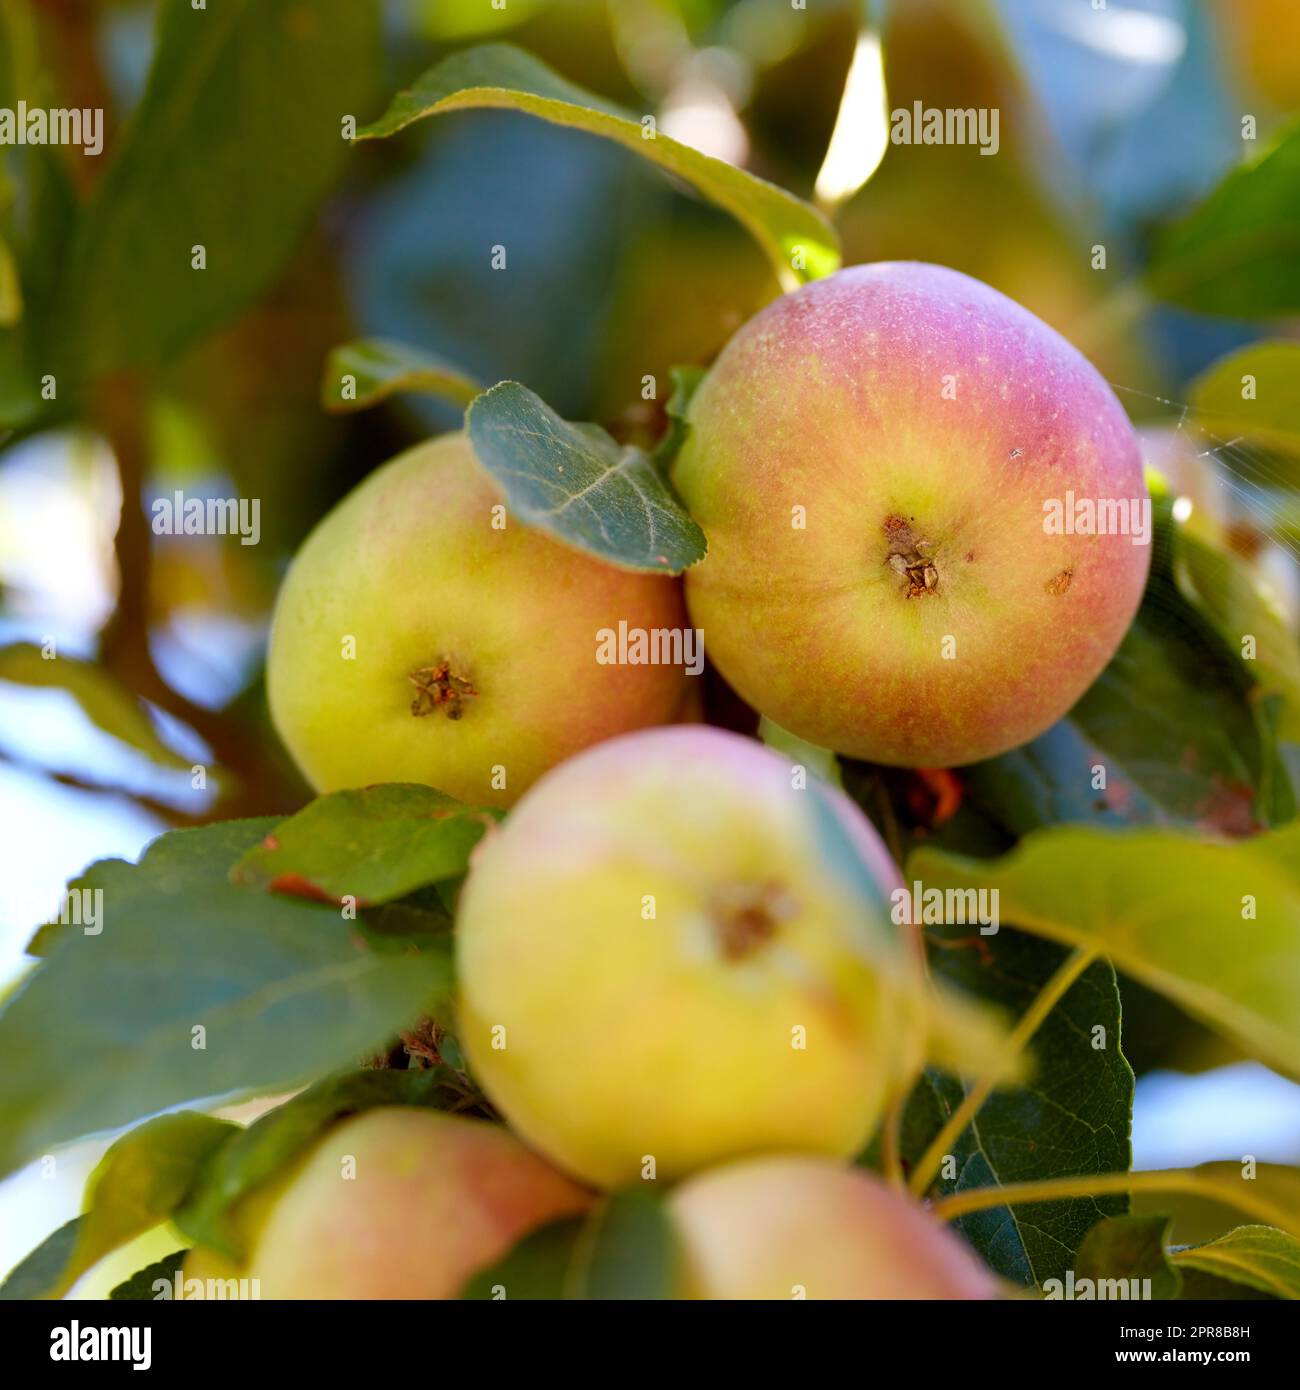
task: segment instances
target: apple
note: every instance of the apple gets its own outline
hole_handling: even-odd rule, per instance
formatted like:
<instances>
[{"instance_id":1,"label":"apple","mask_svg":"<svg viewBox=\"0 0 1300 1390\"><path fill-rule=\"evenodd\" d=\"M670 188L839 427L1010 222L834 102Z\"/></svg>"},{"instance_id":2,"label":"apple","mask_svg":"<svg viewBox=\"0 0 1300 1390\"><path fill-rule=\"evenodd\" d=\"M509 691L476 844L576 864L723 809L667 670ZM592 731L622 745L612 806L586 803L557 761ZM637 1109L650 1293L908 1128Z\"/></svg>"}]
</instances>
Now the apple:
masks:
<instances>
[{"instance_id":1,"label":"apple","mask_svg":"<svg viewBox=\"0 0 1300 1390\"><path fill-rule=\"evenodd\" d=\"M686 1290L690 1297L718 1300L845 1299L975 1300L998 1297L999 1281L957 1236L930 1216L919 1203L864 1170L805 1155L773 1155L739 1161L698 1175L680 1184L667 1199L681 1246Z\"/></svg>"},{"instance_id":2,"label":"apple","mask_svg":"<svg viewBox=\"0 0 1300 1390\"><path fill-rule=\"evenodd\" d=\"M685 622L679 580L612 568L508 517L495 484L461 433L418 445L373 473L319 523L294 560L277 600L267 664L268 697L275 726L308 780L320 792L390 781L426 783L470 804L510 805L543 771L589 744L635 728L668 721L679 707L686 677L680 666L598 662L601 630L681 628Z\"/></svg>"},{"instance_id":3,"label":"apple","mask_svg":"<svg viewBox=\"0 0 1300 1390\"><path fill-rule=\"evenodd\" d=\"M456 1297L467 1280L509 1251L528 1232L555 1219L584 1212L592 1196L552 1169L499 1125L420 1108L386 1107L365 1111L331 1128L286 1176L249 1195L235 1221L251 1238L248 1259L239 1267L205 1248L192 1250L185 1260L184 1279L257 1279L257 1296L266 1299L447 1299Z\"/></svg>"},{"instance_id":4,"label":"apple","mask_svg":"<svg viewBox=\"0 0 1300 1390\"><path fill-rule=\"evenodd\" d=\"M925 1029L915 957L890 919L889 896L900 876L868 820L840 791L800 779L788 760L743 737L707 727L681 725L628 735L589 750L547 775L477 847L459 904L456 943L459 991L457 1033L480 1084L514 1130L563 1170L606 1189L647 1177L674 1178L723 1159L775 1149L851 1156L867 1142L888 1098L920 1068Z\"/></svg>"},{"instance_id":5,"label":"apple","mask_svg":"<svg viewBox=\"0 0 1300 1390\"><path fill-rule=\"evenodd\" d=\"M939 266L899 262L854 267L781 298L754 317L731 339L690 403L688 438L673 470L676 488L709 539L709 554L687 574L687 605L715 664L740 695L785 729L814 744L879 763L946 767L988 758L1034 738L1068 710L1113 656L1140 603L1151 553L1140 532L1149 507L1137 437L1107 383L1065 339L1008 298L975 280Z\"/></svg>"}]
</instances>

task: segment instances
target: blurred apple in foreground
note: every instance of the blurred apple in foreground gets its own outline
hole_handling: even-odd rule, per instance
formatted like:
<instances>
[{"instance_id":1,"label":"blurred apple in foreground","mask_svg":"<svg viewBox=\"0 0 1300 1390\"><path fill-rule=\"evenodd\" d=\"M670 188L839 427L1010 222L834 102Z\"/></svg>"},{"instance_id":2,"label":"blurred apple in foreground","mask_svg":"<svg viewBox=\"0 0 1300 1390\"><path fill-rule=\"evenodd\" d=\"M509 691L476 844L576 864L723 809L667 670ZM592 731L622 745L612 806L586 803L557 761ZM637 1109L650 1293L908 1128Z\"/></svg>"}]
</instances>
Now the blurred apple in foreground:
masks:
<instances>
[{"instance_id":1,"label":"blurred apple in foreground","mask_svg":"<svg viewBox=\"0 0 1300 1390\"><path fill-rule=\"evenodd\" d=\"M330 1129L298 1166L249 1198L236 1219L250 1244L247 1262L237 1267L213 1252L196 1247L185 1259L184 1280L258 1280L256 1296L266 1299L453 1299L470 1276L497 1260L529 1231L558 1218L583 1212L591 1196L546 1165L499 1125L418 1108L382 1108L364 1112Z\"/></svg>"},{"instance_id":2,"label":"blurred apple in foreground","mask_svg":"<svg viewBox=\"0 0 1300 1390\"><path fill-rule=\"evenodd\" d=\"M937 1222L914 1199L893 1190L867 1171L807 1156L772 1156L741 1161L695 1176L677 1187L668 1199L682 1245L687 1293L694 1297L713 1300L866 1299L986 1299L998 1296L998 1281L956 1235Z\"/></svg>"}]
</instances>

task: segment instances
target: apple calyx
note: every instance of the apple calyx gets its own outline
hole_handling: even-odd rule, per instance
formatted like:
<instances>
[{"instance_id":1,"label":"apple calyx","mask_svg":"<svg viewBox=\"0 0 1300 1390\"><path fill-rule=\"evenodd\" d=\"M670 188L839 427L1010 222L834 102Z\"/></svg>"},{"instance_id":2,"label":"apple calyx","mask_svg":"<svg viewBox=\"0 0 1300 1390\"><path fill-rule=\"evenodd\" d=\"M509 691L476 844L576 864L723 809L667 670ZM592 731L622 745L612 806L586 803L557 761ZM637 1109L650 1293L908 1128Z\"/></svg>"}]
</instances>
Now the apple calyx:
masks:
<instances>
[{"instance_id":1,"label":"apple calyx","mask_svg":"<svg viewBox=\"0 0 1300 1390\"><path fill-rule=\"evenodd\" d=\"M903 591L907 598L921 597L932 593L937 589L939 574L933 560L933 546L928 540L916 538L908 521L897 515L890 515L884 520L883 527L889 546L886 563L905 580Z\"/></svg>"},{"instance_id":2,"label":"apple calyx","mask_svg":"<svg viewBox=\"0 0 1300 1390\"><path fill-rule=\"evenodd\" d=\"M745 959L755 954L775 936L781 923L797 915L799 904L780 884L773 882L728 885L716 895L711 914L713 926L724 957L733 962Z\"/></svg>"},{"instance_id":3,"label":"apple calyx","mask_svg":"<svg viewBox=\"0 0 1300 1390\"><path fill-rule=\"evenodd\" d=\"M450 720L459 720L464 712L464 701L480 694L468 678L453 668L449 660L443 659L435 665L412 670L407 678L417 691L411 705L412 716L420 717L440 711Z\"/></svg>"}]
</instances>

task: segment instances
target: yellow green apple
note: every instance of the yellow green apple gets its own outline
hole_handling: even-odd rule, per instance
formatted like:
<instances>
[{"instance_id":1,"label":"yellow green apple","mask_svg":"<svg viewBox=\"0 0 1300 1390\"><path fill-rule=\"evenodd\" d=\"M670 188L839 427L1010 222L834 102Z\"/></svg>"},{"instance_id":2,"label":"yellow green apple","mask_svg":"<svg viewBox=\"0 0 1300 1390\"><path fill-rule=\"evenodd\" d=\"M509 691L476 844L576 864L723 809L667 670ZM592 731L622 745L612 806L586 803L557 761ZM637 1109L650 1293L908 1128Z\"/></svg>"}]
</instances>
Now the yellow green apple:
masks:
<instances>
[{"instance_id":1,"label":"yellow green apple","mask_svg":"<svg viewBox=\"0 0 1300 1390\"><path fill-rule=\"evenodd\" d=\"M618 569L583 554L508 515L501 494L461 433L424 443L378 469L324 518L305 542L284 581L274 614L267 667L268 696L275 726L306 777L321 792L382 782L422 782L472 804L509 805L546 769L591 743L673 717L686 680L681 666L600 662L602 630L682 628L685 620L678 580Z\"/></svg>"},{"instance_id":2,"label":"yellow green apple","mask_svg":"<svg viewBox=\"0 0 1300 1390\"><path fill-rule=\"evenodd\" d=\"M866 1144L887 1099L920 1065L926 1027L912 952L891 920L889 895L902 881L872 826L842 792L804 779L799 767L749 739L707 727L679 726L624 736L591 749L549 774L477 848L460 902L457 930L459 1038L486 1093L516 1132L565 1171L601 1187L682 1175L723 1159L776 1148L848 1156Z\"/></svg>"}]
</instances>

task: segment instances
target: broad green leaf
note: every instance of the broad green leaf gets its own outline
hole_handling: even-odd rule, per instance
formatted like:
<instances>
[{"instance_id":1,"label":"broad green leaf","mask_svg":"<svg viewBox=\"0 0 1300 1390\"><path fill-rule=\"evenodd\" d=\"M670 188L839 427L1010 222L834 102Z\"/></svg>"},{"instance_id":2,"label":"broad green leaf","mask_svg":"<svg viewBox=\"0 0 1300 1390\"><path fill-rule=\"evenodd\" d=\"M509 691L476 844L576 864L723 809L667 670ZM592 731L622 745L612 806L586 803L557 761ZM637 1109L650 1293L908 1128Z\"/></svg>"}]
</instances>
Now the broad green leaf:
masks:
<instances>
[{"instance_id":1,"label":"broad green leaf","mask_svg":"<svg viewBox=\"0 0 1300 1390\"><path fill-rule=\"evenodd\" d=\"M1182 1287L1181 1274L1171 1264L1166 1253L1166 1236L1171 1221L1166 1214L1110 1217L1098 1222L1088 1233L1079 1247L1075 1262L1076 1278L1095 1280L1150 1280L1150 1297L1159 1300L1177 1299Z\"/></svg>"},{"instance_id":2,"label":"broad green leaf","mask_svg":"<svg viewBox=\"0 0 1300 1390\"><path fill-rule=\"evenodd\" d=\"M415 392L437 395L455 404L468 405L484 388L460 369L431 353L399 343L366 338L335 347L327 359L321 380L321 400L326 409L335 412L348 412L368 408L398 393Z\"/></svg>"},{"instance_id":3,"label":"broad green leaf","mask_svg":"<svg viewBox=\"0 0 1300 1390\"><path fill-rule=\"evenodd\" d=\"M174 1284L189 1251L187 1246L145 1267L112 1289L109 1294L110 1301L154 1301L156 1297L155 1284L161 1281Z\"/></svg>"},{"instance_id":4,"label":"broad green leaf","mask_svg":"<svg viewBox=\"0 0 1300 1390\"><path fill-rule=\"evenodd\" d=\"M378 62L378 12L374 0L226 0L197 10L186 0L163 0L149 80L115 157L82 221L67 269L63 302L64 336L74 372L84 378L120 367L164 361L232 316L270 283L294 251L348 155L344 121L357 118L369 97ZM201 247L206 266L194 267Z\"/></svg>"},{"instance_id":5,"label":"broad green leaf","mask_svg":"<svg viewBox=\"0 0 1300 1390\"><path fill-rule=\"evenodd\" d=\"M1105 953L1116 966L1168 998L1263 1061L1293 1075L1300 1074L1300 822L1244 841L1226 842L1159 830L1108 832L1078 825L1032 831L1011 854L995 861L978 860L921 849L909 860L909 872L928 887L999 890L1001 920L1071 946L1089 945Z\"/></svg>"},{"instance_id":6,"label":"broad green leaf","mask_svg":"<svg viewBox=\"0 0 1300 1390\"><path fill-rule=\"evenodd\" d=\"M65 656L45 660L39 646L29 643L15 643L0 648L0 680L35 687L62 689L72 695L88 719L105 733L134 748L165 767L189 769L191 763L169 748L158 735L143 703L96 663Z\"/></svg>"},{"instance_id":7,"label":"broad green leaf","mask_svg":"<svg viewBox=\"0 0 1300 1390\"><path fill-rule=\"evenodd\" d=\"M647 454L631 446L621 447L598 426L565 422L532 392L515 382L502 382L477 398L467 411L467 430L476 454L505 493L508 504L524 523L544 529L569 545L626 569L676 574L703 558L708 546L704 536Z\"/></svg>"},{"instance_id":8,"label":"broad green leaf","mask_svg":"<svg viewBox=\"0 0 1300 1390\"><path fill-rule=\"evenodd\" d=\"M62 1260L51 1259L43 1271L43 1279L25 1277L23 1297L60 1298L85 1273L109 1253L169 1218L185 1197L207 1157L237 1131L237 1126L194 1111L160 1116L125 1135L112 1145L87 1182L82 1216L77 1221L75 1235ZM67 1226L55 1235L62 1238Z\"/></svg>"},{"instance_id":9,"label":"broad green leaf","mask_svg":"<svg viewBox=\"0 0 1300 1390\"><path fill-rule=\"evenodd\" d=\"M1230 172L1198 207L1158 238L1147 269L1147 285L1156 296L1194 310L1237 317L1269 316L1300 311L1300 123L1285 130L1262 154Z\"/></svg>"},{"instance_id":10,"label":"broad green leaf","mask_svg":"<svg viewBox=\"0 0 1300 1390\"><path fill-rule=\"evenodd\" d=\"M1134 1192L1133 1207L1137 1213L1169 1213L1172 1217L1171 1241L1175 1247L1208 1244L1249 1220L1277 1227L1300 1238L1300 1168L1251 1161L1247 1162L1222 1161L1203 1164L1192 1170L1205 1192Z\"/></svg>"},{"instance_id":11,"label":"broad green leaf","mask_svg":"<svg viewBox=\"0 0 1300 1390\"><path fill-rule=\"evenodd\" d=\"M206 886L225 885L234 862L280 823L280 818L268 817L217 822L207 826L169 831L149 843L137 864L119 859L98 860L68 884L68 895L101 891L104 903L112 903L115 911L122 911L134 899L161 893L201 892ZM27 947L28 954L46 956L57 936L78 927L57 922L41 927Z\"/></svg>"},{"instance_id":12,"label":"broad green leaf","mask_svg":"<svg viewBox=\"0 0 1300 1390\"><path fill-rule=\"evenodd\" d=\"M1130 1164L1129 1130L1133 1097L1133 1074L1120 1048L1121 1007L1114 971L1100 960L1080 976L1040 1027L1031 1044L1032 1073L1023 1083L994 1090L977 1111L975 1120L951 1149L956 1171L937 1185L941 1195L997 1185L1127 1170ZM956 1223L964 1236L998 1274L1015 1283L1041 1287L1046 1279L1064 1276L1081 1241L1099 1218L1127 1211L1126 1197L1080 1197L1012 1209L1004 1207L968 1214ZM963 928L931 929L930 966L938 979L1017 1016L1029 1007L1065 956L1059 947L1005 928L985 938ZM932 1069L925 1074L906 1107L903 1158L914 1165L962 1099L966 1088L952 1076Z\"/></svg>"},{"instance_id":13,"label":"broad green leaf","mask_svg":"<svg viewBox=\"0 0 1300 1390\"><path fill-rule=\"evenodd\" d=\"M1174 1266L1193 1269L1287 1300L1300 1300L1300 1240L1284 1231L1262 1225L1246 1225L1208 1244L1175 1251L1171 1256Z\"/></svg>"},{"instance_id":14,"label":"broad green leaf","mask_svg":"<svg viewBox=\"0 0 1300 1390\"><path fill-rule=\"evenodd\" d=\"M500 819L500 814L469 807L434 789L415 784L386 784L337 792L320 797L286 821L242 857L230 874L236 884L334 902L349 896L359 905L391 902L429 884L465 874L470 852L486 831Z\"/></svg>"},{"instance_id":15,"label":"broad green leaf","mask_svg":"<svg viewBox=\"0 0 1300 1390\"><path fill-rule=\"evenodd\" d=\"M751 233L770 260L785 289L839 268L839 239L829 222L815 209L779 187L697 151L657 131L651 117L632 114L567 81L531 55L507 44L486 44L450 55L425 73L409 89L398 94L382 117L358 131L358 139L384 138L423 118L466 109L498 108L524 112L556 124L582 130L615 141L682 179L703 197L728 212Z\"/></svg>"},{"instance_id":16,"label":"broad green leaf","mask_svg":"<svg viewBox=\"0 0 1300 1390\"><path fill-rule=\"evenodd\" d=\"M445 1066L403 1070L374 1069L348 1072L329 1077L263 1115L245 1129L235 1132L211 1158L174 1220L178 1228L189 1238L238 1262L246 1254L235 1212L236 1204L294 1163L334 1121L378 1106L423 1105L447 1108L465 1100L465 1083Z\"/></svg>"},{"instance_id":17,"label":"broad green leaf","mask_svg":"<svg viewBox=\"0 0 1300 1390\"><path fill-rule=\"evenodd\" d=\"M665 1204L656 1192L632 1189L606 1196L585 1219L571 1218L555 1222L525 1237L502 1259L469 1280L460 1296L466 1300L662 1300L680 1297L679 1247Z\"/></svg>"},{"instance_id":18,"label":"broad green leaf","mask_svg":"<svg viewBox=\"0 0 1300 1390\"><path fill-rule=\"evenodd\" d=\"M1245 438L1262 446L1300 454L1300 343L1287 340L1270 340L1250 344L1218 360L1191 384L1188 401L1195 408L1194 422L1213 436L1235 441Z\"/></svg>"},{"instance_id":19,"label":"broad green leaf","mask_svg":"<svg viewBox=\"0 0 1300 1390\"><path fill-rule=\"evenodd\" d=\"M57 931L45 959L9 996L0 1021L0 1174L59 1143L200 1098L285 1091L368 1054L442 1005L450 988L450 957L443 953L367 950L340 910L198 879L184 886L118 894L105 888L101 934ZM94 871L83 882L96 887Z\"/></svg>"},{"instance_id":20,"label":"broad green leaf","mask_svg":"<svg viewBox=\"0 0 1300 1390\"><path fill-rule=\"evenodd\" d=\"M1281 737L1300 742L1300 646L1272 596L1238 557L1214 549L1188 533L1178 535L1173 572L1182 592L1215 624L1229 648L1239 653L1262 698L1276 697L1278 703L1277 732Z\"/></svg>"}]
</instances>

